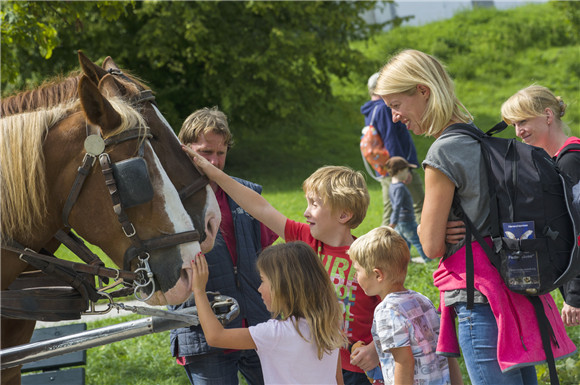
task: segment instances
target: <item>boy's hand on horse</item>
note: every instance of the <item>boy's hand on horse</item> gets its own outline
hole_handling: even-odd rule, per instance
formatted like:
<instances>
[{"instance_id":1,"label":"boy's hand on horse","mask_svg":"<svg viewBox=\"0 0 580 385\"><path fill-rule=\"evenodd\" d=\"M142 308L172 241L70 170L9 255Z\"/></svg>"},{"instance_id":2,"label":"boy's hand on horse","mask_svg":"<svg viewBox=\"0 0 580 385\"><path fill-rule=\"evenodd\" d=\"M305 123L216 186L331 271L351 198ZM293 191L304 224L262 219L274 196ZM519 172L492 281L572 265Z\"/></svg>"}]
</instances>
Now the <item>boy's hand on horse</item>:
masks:
<instances>
[{"instance_id":1,"label":"boy's hand on horse","mask_svg":"<svg viewBox=\"0 0 580 385\"><path fill-rule=\"evenodd\" d=\"M188 146L182 144L181 146L183 150L187 153L196 167L209 178L213 180L215 179L216 173L217 171L221 171L202 156L200 155Z\"/></svg>"}]
</instances>

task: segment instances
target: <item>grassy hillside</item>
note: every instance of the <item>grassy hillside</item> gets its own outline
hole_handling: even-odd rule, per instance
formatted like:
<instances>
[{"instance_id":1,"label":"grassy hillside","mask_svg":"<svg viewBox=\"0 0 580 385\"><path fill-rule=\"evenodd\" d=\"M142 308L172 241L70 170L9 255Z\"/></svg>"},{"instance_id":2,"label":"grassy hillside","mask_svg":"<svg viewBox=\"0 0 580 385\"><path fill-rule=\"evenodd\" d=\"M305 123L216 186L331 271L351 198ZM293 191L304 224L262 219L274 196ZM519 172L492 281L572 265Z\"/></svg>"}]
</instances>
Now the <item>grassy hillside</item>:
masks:
<instances>
[{"instance_id":1,"label":"grassy hillside","mask_svg":"<svg viewBox=\"0 0 580 385\"><path fill-rule=\"evenodd\" d=\"M564 120L572 129L572 134L580 137L580 38L577 31L555 4L548 3L529 5L503 11L492 9L478 9L457 14L452 19L433 23L420 27L404 27L376 36L373 40L353 43L368 60L368 67L353 69L348 80L334 81L332 94L327 101L321 101L318 112L310 117L292 117L284 121L272 122L269 128L257 128L246 137L236 137L238 143L229 156L228 169L230 173L263 183L267 190L296 190L307 176L319 166L329 164L342 164L363 170L358 145L363 118L359 111L360 107L368 98L366 83L368 76L385 64L390 56L402 49L409 48L418 49L437 56L446 64L455 81L458 96L474 116L476 124L485 129L500 121L500 105L516 91L533 83L544 85L563 97L568 106ZM433 139L414 137L421 160ZM508 129L505 135L514 136L513 129Z\"/></svg>"}]
</instances>

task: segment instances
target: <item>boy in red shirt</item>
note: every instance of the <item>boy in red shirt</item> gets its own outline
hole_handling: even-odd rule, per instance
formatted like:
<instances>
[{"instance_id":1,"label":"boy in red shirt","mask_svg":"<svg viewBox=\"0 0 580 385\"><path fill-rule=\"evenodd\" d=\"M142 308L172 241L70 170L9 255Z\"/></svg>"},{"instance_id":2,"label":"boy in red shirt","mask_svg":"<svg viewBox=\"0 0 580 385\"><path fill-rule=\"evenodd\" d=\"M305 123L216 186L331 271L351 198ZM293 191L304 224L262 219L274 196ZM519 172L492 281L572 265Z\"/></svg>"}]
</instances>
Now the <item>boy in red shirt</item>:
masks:
<instances>
[{"instance_id":1,"label":"boy in red shirt","mask_svg":"<svg viewBox=\"0 0 580 385\"><path fill-rule=\"evenodd\" d=\"M302 185L308 205L304 214L307 223L302 223L291 220L275 209L265 198L237 182L190 149L183 147L195 163L211 180L215 182L246 211L273 231L286 241L300 240L306 242L317 252L323 263L335 288L338 297L343 307L344 321L344 330L351 344L360 340L367 344L354 350L351 355L347 347L341 349L340 360L345 384L361 384L368 385L368 380L364 372L372 369L380 364L372 340L371 330L374 308L380 302L380 298L367 296L354 278L355 271L347 251L355 238L350 232L364 220L370 199L364 178L362 174L347 167L337 166L325 166L314 172Z\"/></svg>"}]
</instances>

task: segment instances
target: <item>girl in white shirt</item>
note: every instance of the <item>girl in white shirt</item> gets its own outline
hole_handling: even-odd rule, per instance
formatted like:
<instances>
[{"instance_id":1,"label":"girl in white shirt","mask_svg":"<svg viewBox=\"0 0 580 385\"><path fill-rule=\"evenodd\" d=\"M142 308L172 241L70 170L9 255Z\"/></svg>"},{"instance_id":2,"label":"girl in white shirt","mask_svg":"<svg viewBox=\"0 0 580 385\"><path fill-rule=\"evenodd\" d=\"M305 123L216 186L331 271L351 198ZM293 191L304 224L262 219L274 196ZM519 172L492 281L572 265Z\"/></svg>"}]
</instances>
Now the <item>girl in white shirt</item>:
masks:
<instances>
[{"instance_id":1,"label":"girl in white shirt","mask_svg":"<svg viewBox=\"0 0 580 385\"><path fill-rule=\"evenodd\" d=\"M347 342L341 330L342 312L332 284L320 260L312 248L303 242L298 241L268 247L259 256L257 264L262 283L258 289L267 308L272 314L273 319L249 328L225 329L214 315L205 292L205 288L208 278L208 267L205 257L200 253L192 264L192 286L199 319L209 346L231 349L256 349L261 362L265 384L343 384L342 373L338 349Z\"/></svg>"}]
</instances>

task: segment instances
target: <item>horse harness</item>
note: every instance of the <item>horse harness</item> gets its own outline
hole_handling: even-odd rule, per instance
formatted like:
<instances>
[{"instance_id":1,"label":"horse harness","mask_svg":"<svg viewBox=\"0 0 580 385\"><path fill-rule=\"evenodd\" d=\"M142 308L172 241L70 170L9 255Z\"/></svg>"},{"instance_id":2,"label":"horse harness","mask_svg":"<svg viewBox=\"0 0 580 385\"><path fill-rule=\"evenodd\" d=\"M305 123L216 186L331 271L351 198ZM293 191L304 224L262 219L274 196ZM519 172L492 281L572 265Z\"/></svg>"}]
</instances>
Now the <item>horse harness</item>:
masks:
<instances>
[{"instance_id":1,"label":"horse harness","mask_svg":"<svg viewBox=\"0 0 580 385\"><path fill-rule=\"evenodd\" d=\"M80 318L80 313L89 314L106 313L114 307L121 308L112 298L133 294L141 301L147 301L156 290L154 276L149 265L150 251L201 240L200 234L196 229L142 241L124 209L146 203L153 199L153 189L144 157L144 141L152 137L150 130L131 129L103 140L99 126L87 123L87 137L84 144L86 153L80 166L64 206L62 216L64 226L53 237L68 248L85 263L62 260L43 249L38 253L14 241L2 244L2 249L18 253L20 259L42 272L24 272L8 290L2 292L2 315L8 317L52 321ZM132 243L125 255L122 270L105 267L104 262L85 245L83 240L74 234L68 221L70 213L80 194L85 181L98 158L112 202L114 211L125 235ZM140 140L138 156L114 163L105 151L106 147L118 144L130 140ZM203 176L179 192L182 201L206 186L209 181ZM141 91L137 102L149 101L154 102L154 96L150 90ZM97 301L104 298L110 300L106 311L97 311L95 306ZM150 294L141 298L140 290L144 290L151 286ZM131 264L137 258L137 268L131 272ZM62 288L62 281L77 291ZM120 285L124 286L114 291L105 291ZM98 288L93 277L98 277ZM30 298L36 296L41 298L35 301ZM108 285L109 279L113 279L113 283ZM91 310L87 311L90 303Z\"/></svg>"}]
</instances>

